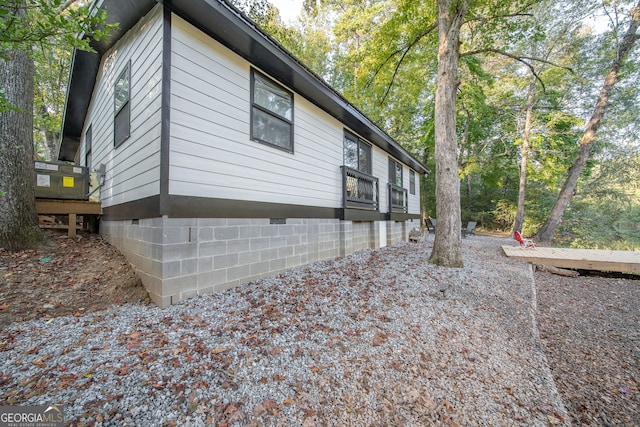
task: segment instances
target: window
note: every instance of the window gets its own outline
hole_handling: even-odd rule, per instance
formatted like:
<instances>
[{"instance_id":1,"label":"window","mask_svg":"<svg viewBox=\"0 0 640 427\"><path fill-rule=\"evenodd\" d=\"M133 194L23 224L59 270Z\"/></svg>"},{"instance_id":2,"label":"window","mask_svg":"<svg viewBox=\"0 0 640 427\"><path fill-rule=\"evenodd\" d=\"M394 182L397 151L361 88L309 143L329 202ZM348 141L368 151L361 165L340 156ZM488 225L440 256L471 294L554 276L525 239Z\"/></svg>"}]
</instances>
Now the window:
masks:
<instances>
[{"instance_id":1,"label":"window","mask_svg":"<svg viewBox=\"0 0 640 427\"><path fill-rule=\"evenodd\" d=\"M371 175L372 171L371 152L371 146L366 143L365 142L349 132L345 131L344 134L344 165L367 174Z\"/></svg>"},{"instance_id":2,"label":"window","mask_svg":"<svg viewBox=\"0 0 640 427\"><path fill-rule=\"evenodd\" d=\"M92 125L90 125L85 134L85 166L90 169L91 169L91 165L92 145Z\"/></svg>"},{"instance_id":3,"label":"window","mask_svg":"<svg viewBox=\"0 0 640 427\"><path fill-rule=\"evenodd\" d=\"M393 184L399 187L403 187L403 169L402 164L398 162L391 158L389 158L389 183Z\"/></svg>"},{"instance_id":4,"label":"window","mask_svg":"<svg viewBox=\"0 0 640 427\"><path fill-rule=\"evenodd\" d=\"M409 171L410 185L410 194L415 195L416 193L416 189L415 172L412 170Z\"/></svg>"},{"instance_id":5,"label":"window","mask_svg":"<svg viewBox=\"0 0 640 427\"><path fill-rule=\"evenodd\" d=\"M117 78L114 89L114 146L117 147L130 137L130 61L125 68Z\"/></svg>"},{"instance_id":6,"label":"window","mask_svg":"<svg viewBox=\"0 0 640 427\"><path fill-rule=\"evenodd\" d=\"M283 150L293 153L293 94L262 74L252 69L251 74L251 139L274 146Z\"/></svg>"}]
</instances>

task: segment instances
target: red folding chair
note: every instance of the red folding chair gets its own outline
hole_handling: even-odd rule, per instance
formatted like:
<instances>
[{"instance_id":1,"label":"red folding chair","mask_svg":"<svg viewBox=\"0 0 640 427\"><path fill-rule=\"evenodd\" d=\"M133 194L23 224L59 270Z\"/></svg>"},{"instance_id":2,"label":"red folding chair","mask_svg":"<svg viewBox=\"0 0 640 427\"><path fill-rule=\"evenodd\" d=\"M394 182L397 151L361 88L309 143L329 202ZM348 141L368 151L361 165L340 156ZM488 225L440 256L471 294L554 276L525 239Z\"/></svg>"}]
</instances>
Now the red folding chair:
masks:
<instances>
[{"instance_id":1,"label":"red folding chair","mask_svg":"<svg viewBox=\"0 0 640 427\"><path fill-rule=\"evenodd\" d=\"M531 240L527 239L523 239L519 232L518 231L514 231L513 235L515 240L519 243L521 247L528 248L535 248L535 243Z\"/></svg>"}]
</instances>

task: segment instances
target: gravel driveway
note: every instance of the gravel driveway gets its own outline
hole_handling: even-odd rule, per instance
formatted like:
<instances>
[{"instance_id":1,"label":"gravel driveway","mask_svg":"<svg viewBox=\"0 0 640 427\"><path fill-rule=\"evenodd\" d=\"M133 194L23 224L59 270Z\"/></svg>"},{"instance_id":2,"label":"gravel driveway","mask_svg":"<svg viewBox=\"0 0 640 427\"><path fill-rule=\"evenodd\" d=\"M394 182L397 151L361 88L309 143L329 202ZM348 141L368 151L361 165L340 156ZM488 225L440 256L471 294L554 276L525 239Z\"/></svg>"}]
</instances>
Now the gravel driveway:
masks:
<instances>
[{"instance_id":1,"label":"gravel driveway","mask_svg":"<svg viewBox=\"0 0 640 427\"><path fill-rule=\"evenodd\" d=\"M65 418L73 425L238 425L296 426L433 425L540 426L568 424L568 416L555 386L535 324L535 289L530 265L505 257L499 246L512 243L504 239L476 236L463 239L465 269L447 269L428 264L433 236L426 241L361 252L335 261L315 263L274 277L214 295L201 296L163 310L151 305L131 304L92 314L12 324L0 332L0 395L5 404L34 405L54 403L64 404Z\"/></svg>"}]
</instances>

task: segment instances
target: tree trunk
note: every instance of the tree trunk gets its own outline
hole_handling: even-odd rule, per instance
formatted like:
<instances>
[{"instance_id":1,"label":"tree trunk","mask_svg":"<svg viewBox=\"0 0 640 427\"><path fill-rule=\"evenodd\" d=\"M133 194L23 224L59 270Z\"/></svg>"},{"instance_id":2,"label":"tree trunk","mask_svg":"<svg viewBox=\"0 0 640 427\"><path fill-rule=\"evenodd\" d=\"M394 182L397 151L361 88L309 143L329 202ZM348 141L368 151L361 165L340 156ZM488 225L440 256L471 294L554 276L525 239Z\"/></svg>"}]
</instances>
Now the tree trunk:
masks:
<instances>
[{"instance_id":1,"label":"tree trunk","mask_svg":"<svg viewBox=\"0 0 640 427\"><path fill-rule=\"evenodd\" d=\"M0 85L4 90L5 99L16 109L0 112L0 185L0 247L13 251L36 246L44 241L44 235L39 228L35 204L35 196L34 187L35 179L33 139L33 104L34 70L32 58L25 52L5 52L9 60L0 59Z\"/></svg>"},{"instance_id":2,"label":"tree trunk","mask_svg":"<svg viewBox=\"0 0 640 427\"><path fill-rule=\"evenodd\" d=\"M430 262L447 267L463 267L461 233L460 186L457 158L456 119L456 106L457 90L459 83L457 75L459 56L459 43L460 29L469 6L469 1L438 0L438 35L439 35L437 84L435 102L435 140L436 162L436 218L438 222L433 250L430 256Z\"/></svg>"},{"instance_id":3,"label":"tree trunk","mask_svg":"<svg viewBox=\"0 0 640 427\"><path fill-rule=\"evenodd\" d=\"M610 68L600 92L595 109L583 135L580 140L579 151L577 156L568 172L568 175L546 221L542 226L535 237L537 241L548 244L553 240L556 230L576 190L578 180L591 154L591 150L596 140L595 136L608 105L610 93L618 78L618 73L625 59L640 36L637 32L640 25L640 0L631 13L632 21L619 47L617 56Z\"/></svg>"},{"instance_id":4,"label":"tree trunk","mask_svg":"<svg viewBox=\"0 0 640 427\"><path fill-rule=\"evenodd\" d=\"M533 108L535 95L536 77L531 70L528 92L523 140L521 147L521 160L520 171L519 188L517 209L512 231L519 231L521 234L525 218L525 212L524 207L527 176L528 158L530 143L530 136L533 112Z\"/></svg>"}]
</instances>

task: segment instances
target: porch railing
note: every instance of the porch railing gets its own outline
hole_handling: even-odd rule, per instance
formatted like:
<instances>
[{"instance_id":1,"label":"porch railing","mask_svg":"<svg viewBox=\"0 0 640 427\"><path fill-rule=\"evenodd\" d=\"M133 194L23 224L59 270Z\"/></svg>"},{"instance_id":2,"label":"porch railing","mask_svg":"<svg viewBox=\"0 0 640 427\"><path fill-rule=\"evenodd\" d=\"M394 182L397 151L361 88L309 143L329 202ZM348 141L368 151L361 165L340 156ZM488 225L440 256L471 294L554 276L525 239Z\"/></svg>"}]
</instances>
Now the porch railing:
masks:
<instances>
[{"instance_id":1,"label":"porch railing","mask_svg":"<svg viewBox=\"0 0 640 427\"><path fill-rule=\"evenodd\" d=\"M374 210L379 210L379 187L378 178L372 176L346 166L341 166L343 187L343 208L349 207Z\"/></svg>"},{"instance_id":2,"label":"porch railing","mask_svg":"<svg viewBox=\"0 0 640 427\"><path fill-rule=\"evenodd\" d=\"M394 184L388 183L389 207L389 212L395 212L408 213L408 194L407 189L401 187Z\"/></svg>"}]
</instances>

